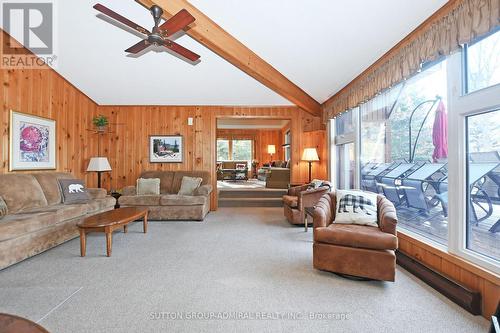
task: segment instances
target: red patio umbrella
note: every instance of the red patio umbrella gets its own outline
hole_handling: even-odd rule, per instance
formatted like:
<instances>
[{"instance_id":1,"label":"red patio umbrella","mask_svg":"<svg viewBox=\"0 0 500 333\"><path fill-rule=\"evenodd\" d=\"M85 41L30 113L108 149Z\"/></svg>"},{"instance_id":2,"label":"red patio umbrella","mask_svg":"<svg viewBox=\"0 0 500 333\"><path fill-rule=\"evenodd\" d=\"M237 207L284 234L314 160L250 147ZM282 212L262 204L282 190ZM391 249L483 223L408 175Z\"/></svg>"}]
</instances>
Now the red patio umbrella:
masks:
<instances>
[{"instance_id":1,"label":"red patio umbrella","mask_svg":"<svg viewBox=\"0 0 500 333\"><path fill-rule=\"evenodd\" d=\"M447 135L448 129L446 107L441 99L435 113L435 118L433 126L433 135L432 133L434 147L434 151L432 156L434 162L438 162L438 160L442 159L447 158L448 152L448 139Z\"/></svg>"}]
</instances>

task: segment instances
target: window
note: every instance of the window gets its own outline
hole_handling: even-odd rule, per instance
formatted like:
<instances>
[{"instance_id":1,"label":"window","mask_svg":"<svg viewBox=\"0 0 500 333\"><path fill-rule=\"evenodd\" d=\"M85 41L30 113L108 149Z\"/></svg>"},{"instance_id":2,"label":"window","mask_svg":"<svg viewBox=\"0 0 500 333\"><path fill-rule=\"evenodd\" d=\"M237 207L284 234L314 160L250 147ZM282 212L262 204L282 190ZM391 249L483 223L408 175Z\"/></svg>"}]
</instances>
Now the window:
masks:
<instances>
[{"instance_id":1,"label":"window","mask_svg":"<svg viewBox=\"0 0 500 333\"><path fill-rule=\"evenodd\" d=\"M447 189L447 61L441 61L425 67L422 72L374 98L360 106L361 129L360 134L360 176L362 189L383 194L397 207L398 219L398 228L402 228L431 239L442 244L447 244L448 234L447 201L445 195Z\"/></svg>"},{"instance_id":2,"label":"window","mask_svg":"<svg viewBox=\"0 0 500 333\"><path fill-rule=\"evenodd\" d=\"M465 92L468 93L492 86L500 83L500 31L497 32L475 43L465 47L463 52L465 60L466 71L465 75Z\"/></svg>"},{"instance_id":3,"label":"window","mask_svg":"<svg viewBox=\"0 0 500 333\"><path fill-rule=\"evenodd\" d=\"M284 159L285 161L289 161L291 158L291 131L289 130L287 131L286 132L284 138Z\"/></svg>"},{"instance_id":4,"label":"window","mask_svg":"<svg viewBox=\"0 0 500 333\"><path fill-rule=\"evenodd\" d=\"M337 117L335 124L335 139L334 137L336 153L336 184L339 189L354 189L357 185L355 180L356 156L355 146L356 136L356 121L359 108L355 108Z\"/></svg>"},{"instance_id":5,"label":"window","mask_svg":"<svg viewBox=\"0 0 500 333\"><path fill-rule=\"evenodd\" d=\"M253 140L245 139L217 139L217 161L227 161L231 160L238 161L247 161L250 166L253 156Z\"/></svg>"},{"instance_id":6,"label":"window","mask_svg":"<svg viewBox=\"0 0 500 333\"><path fill-rule=\"evenodd\" d=\"M218 139L217 142L217 161L223 161L228 160L230 159L229 154L229 140L223 139Z\"/></svg>"},{"instance_id":7,"label":"window","mask_svg":"<svg viewBox=\"0 0 500 333\"><path fill-rule=\"evenodd\" d=\"M248 161L250 165L252 159L252 140L232 140L232 160L241 161Z\"/></svg>"},{"instance_id":8,"label":"window","mask_svg":"<svg viewBox=\"0 0 500 333\"><path fill-rule=\"evenodd\" d=\"M466 119L467 165L467 199L468 205L466 227L466 245L467 249L500 261L500 242L497 234L500 230L500 110L469 116Z\"/></svg>"}]
</instances>

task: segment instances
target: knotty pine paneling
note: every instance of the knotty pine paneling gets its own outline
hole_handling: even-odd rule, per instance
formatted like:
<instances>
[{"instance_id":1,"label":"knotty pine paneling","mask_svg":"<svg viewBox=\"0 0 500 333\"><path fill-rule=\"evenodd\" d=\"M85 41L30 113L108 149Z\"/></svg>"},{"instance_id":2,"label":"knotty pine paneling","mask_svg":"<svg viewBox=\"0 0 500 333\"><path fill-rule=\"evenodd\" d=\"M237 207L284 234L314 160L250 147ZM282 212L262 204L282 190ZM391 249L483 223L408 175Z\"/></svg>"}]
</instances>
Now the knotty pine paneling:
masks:
<instances>
[{"instance_id":1,"label":"knotty pine paneling","mask_svg":"<svg viewBox=\"0 0 500 333\"><path fill-rule=\"evenodd\" d=\"M112 133L102 137L102 144L110 161L113 171L104 176L104 187L118 189L128 185L133 185L142 171L147 170L204 170L212 172L212 183L215 189L216 184L215 169L216 160L215 145L217 135L216 122L218 118L251 118L290 119L290 124L292 131L292 182L300 182L307 181L307 165L300 161L302 150L303 133L319 129L323 126L318 118L313 117L296 107L239 107L217 106L98 106L97 113L110 117ZM149 163L148 150L149 135L182 135L184 139L184 162L177 164L163 164ZM216 191L213 192L212 209L216 209ZM269 139L268 134L263 134L260 139L264 142L275 139ZM188 126L188 117L194 118L194 126ZM261 154L261 159L267 159L267 154ZM278 130L275 137L280 137ZM277 139L282 142L282 138Z\"/></svg>"},{"instance_id":2,"label":"knotty pine paneling","mask_svg":"<svg viewBox=\"0 0 500 333\"><path fill-rule=\"evenodd\" d=\"M400 251L453 280L473 290L481 292L482 298L482 315L489 320L491 316L495 311L500 299L500 277L494 273L488 272L474 265L467 262L460 258L444 252L430 246L400 232L398 232L399 250Z\"/></svg>"},{"instance_id":3,"label":"knotty pine paneling","mask_svg":"<svg viewBox=\"0 0 500 333\"><path fill-rule=\"evenodd\" d=\"M8 173L9 163L9 126L10 110L26 113L56 120L57 171L71 172L77 177L85 180L89 187L97 186L97 174L85 172L90 157L97 156L97 136L86 129L91 128L91 119L96 113L97 105L53 70L48 69L12 70L0 69L0 78L2 82L0 93L2 108L0 123L1 142L0 147L0 173Z\"/></svg>"}]
</instances>

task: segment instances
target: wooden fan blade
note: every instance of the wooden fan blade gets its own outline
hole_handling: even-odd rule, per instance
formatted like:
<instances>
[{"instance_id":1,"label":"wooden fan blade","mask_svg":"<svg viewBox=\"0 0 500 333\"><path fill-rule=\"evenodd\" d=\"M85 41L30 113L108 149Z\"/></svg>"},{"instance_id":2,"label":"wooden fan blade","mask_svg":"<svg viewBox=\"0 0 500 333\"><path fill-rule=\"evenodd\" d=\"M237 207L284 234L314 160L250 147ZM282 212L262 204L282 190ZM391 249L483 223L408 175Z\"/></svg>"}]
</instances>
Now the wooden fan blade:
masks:
<instances>
[{"instance_id":1,"label":"wooden fan blade","mask_svg":"<svg viewBox=\"0 0 500 333\"><path fill-rule=\"evenodd\" d=\"M150 33L148 30L133 22L117 13L106 7L101 4L97 4L93 6L93 8L123 24L139 32L144 34L148 34Z\"/></svg>"},{"instance_id":2,"label":"wooden fan blade","mask_svg":"<svg viewBox=\"0 0 500 333\"><path fill-rule=\"evenodd\" d=\"M149 44L148 44L146 40L143 40L139 42L126 50L124 51L126 52L136 54L142 51L151 45Z\"/></svg>"},{"instance_id":3,"label":"wooden fan blade","mask_svg":"<svg viewBox=\"0 0 500 333\"><path fill-rule=\"evenodd\" d=\"M168 37L183 29L188 25L195 21L195 18L185 9L183 9L180 11L163 24L158 27L163 31L164 35Z\"/></svg>"},{"instance_id":4,"label":"wooden fan blade","mask_svg":"<svg viewBox=\"0 0 500 333\"><path fill-rule=\"evenodd\" d=\"M200 57L199 55L172 41L168 40L169 41L165 41L164 46L184 57L192 61L197 61Z\"/></svg>"}]
</instances>

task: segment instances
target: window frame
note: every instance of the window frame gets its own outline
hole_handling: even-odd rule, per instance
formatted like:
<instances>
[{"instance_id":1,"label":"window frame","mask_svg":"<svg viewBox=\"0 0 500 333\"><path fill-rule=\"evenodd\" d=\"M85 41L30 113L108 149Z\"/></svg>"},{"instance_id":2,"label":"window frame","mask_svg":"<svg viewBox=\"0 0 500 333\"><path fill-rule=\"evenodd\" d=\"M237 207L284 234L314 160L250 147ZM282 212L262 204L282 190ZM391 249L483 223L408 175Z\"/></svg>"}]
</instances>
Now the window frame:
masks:
<instances>
[{"instance_id":1,"label":"window frame","mask_svg":"<svg viewBox=\"0 0 500 333\"><path fill-rule=\"evenodd\" d=\"M468 218L467 213L468 205L467 200L468 196L467 175L467 118L473 116L500 109L500 84L484 88L465 94L464 87L464 81L468 75L464 70L468 69L464 65L465 58L462 51L449 56L448 84L449 104L448 125L450 142L456 143L449 146L448 164L449 174L448 178L449 182L449 221L453 221L453 224L449 222L448 244L448 252L458 256L472 263L487 269L500 275L500 262L492 258L468 249L466 243Z\"/></svg>"}]
</instances>

